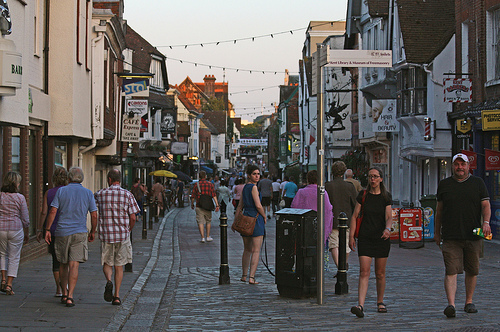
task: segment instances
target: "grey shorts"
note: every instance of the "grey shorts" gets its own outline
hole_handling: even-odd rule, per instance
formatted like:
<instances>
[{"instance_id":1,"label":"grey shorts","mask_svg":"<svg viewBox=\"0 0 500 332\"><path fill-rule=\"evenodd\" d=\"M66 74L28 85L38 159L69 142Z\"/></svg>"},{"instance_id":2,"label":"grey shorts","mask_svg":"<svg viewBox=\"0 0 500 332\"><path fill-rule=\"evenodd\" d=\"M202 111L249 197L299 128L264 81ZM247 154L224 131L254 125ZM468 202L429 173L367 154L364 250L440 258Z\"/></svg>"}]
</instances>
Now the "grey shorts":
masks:
<instances>
[{"instance_id":1,"label":"grey shorts","mask_svg":"<svg viewBox=\"0 0 500 332\"><path fill-rule=\"evenodd\" d=\"M67 264L71 261L74 261L82 263L88 259L88 245L87 241L88 235L85 231L85 233L76 233L71 235L59 237L59 236L55 238L54 248L56 253L57 260L62 264Z\"/></svg>"},{"instance_id":2,"label":"grey shorts","mask_svg":"<svg viewBox=\"0 0 500 332\"><path fill-rule=\"evenodd\" d=\"M328 244L329 250L331 250L335 248L339 248L339 230L337 229L332 229L332 230L328 238ZM351 230L347 229L346 236L346 253L350 253L351 251L350 247L349 246L349 235L350 231Z\"/></svg>"},{"instance_id":3,"label":"grey shorts","mask_svg":"<svg viewBox=\"0 0 500 332\"><path fill-rule=\"evenodd\" d=\"M207 224L211 223L212 215L212 211L210 211L197 207L195 208L196 214L196 220L198 224Z\"/></svg>"},{"instance_id":4,"label":"grey shorts","mask_svg":"<svg viewBox=\"0 0 500 332\"><path fill-rule=\"evenodd\" d=\"M115 243L108 243L101 240L101 264L103 265L105 264L109 266L123 266L129 263L132 263L132 247L131 242L129 238L121 242Z\"/></svg>"},{"instance_id":5,"label":"grey shorts","mask_svg":"<svg viewBox=\"0 0 500 332\"><path fill-rule=\"evenodd\" d=\"M446 275L451 275L460 274L464 271L471 275L475 276L479 274L479 261L482 244L482 240L471 241L467 240L443 240L442 252L445 265Z\"/></svg>"}]
</instances>

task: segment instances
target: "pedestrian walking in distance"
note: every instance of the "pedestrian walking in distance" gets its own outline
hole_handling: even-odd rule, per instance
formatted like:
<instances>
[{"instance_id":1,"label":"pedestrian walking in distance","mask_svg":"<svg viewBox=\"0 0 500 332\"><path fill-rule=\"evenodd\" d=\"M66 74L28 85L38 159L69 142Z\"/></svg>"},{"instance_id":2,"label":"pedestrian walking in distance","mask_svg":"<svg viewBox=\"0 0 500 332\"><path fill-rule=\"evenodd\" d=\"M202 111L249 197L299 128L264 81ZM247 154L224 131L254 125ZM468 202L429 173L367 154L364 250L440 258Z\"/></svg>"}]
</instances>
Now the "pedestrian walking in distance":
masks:
<instances>
[{"instance_id":1,"label":"pedestrian walking in distance","mask_svg":"<svg viewBox=\"0 0 500 332\"><path fill-rule=\"evenodd\" d=\"M14 295L13 287L13 281L17 276L23 243L27 243L29 239L29 215L26 201L24 196L19 193L19 188L22 178L20 174L16 172L8 172L3 179L0 195L0 260L1 278L0 290L8 295Z\"/></svg>"},{"instance_id":2,"label":"pedestrian walking in distance","mask_svg":"<svg viewBox=\"0 0 500 332\"><path fill-rule=\"evenodd\" d=\"M330 202L333 207L333 226L329 237L328 246L335 264L338 268L339 252L339 230L338 228L339 222L338 218L341 212L344 212L349 220L351 219L356 203L357 192L353 184L347 181L344 181L342 177L346 171L346 166L344 162L340 161L336 161L332 166L332 172L334 179L325 184L325 189L329 196ZM349 241L346 241L346 261L348 258L351 250L349 247ZM347 229L346 237L349 238L350 230Z\"/></svg>"},{"instance_id":3,"label":"pedestrian walking in distance","mask_svg":"<svg viewBox=\"0 0 500 332\"><path fill-rule=\"evenodd\" d=\"M200 195L207 195L213 198L216 206L214 211L219 212L219 204L217 200L216 193L214 187L212 183L206 180L206 171L200 171L199 176L199 180L197 184L193 186L191 200L191 208L196 210L196 214L196 219L201 237L200 243L210 242L214 239L210 236L212 213L212 211L207 210L203 209L200 205ZM195 208L195 201L196 203L196 209ZM206 226L206 232L204 231Z\"/></svg>"},{"instance_id":4,"label":"pedestrian walking in distance","mask_svg":"<svg viewBox=\"0 0 500 332\"><path fill-rule=\"evenodd\" d=\"M244 247L242 258L242 276L240 280L243 282L247 282L248 270L249 272L249 276L248 280L249 284L258 284L255 278L255 275L259 260L260 252L265 232L265 225L267 221L265 212L261 202L261 196L256 186L260 178L260 171L257 165L248 165L246 172L248 177L248 181L243 188L242 196L237 207L236 216L241 210L245 216L257 217L253 234L250 236L242 236Z\"/></svg>"},{"instance_id":5,"label":"pedestrian walking in distance","mask_svg":"<svg viewBox=\"0 0 500 332\"><path fill-rule=\"evenodd\" d=\"M123 278L123 266L132 262L132 247L130 236L132 230L136 222L136 215L140 209L132 193L120 187L121 177L121 172L116 169L108 171L107 180L109 187L98 191L94 195L99 214L99 237L101 241L101 262L104 274L107 281L104 294L104 300L110 302L114 305L121 305L121 301L119 292ZM114 294L112 281L113 272L114 267Z\"/></svg>"},{"instance_id":6,"label":"pedestrian walking in distance","mask_svg":"<svg viewBox=\"0 0 500 332\"><path fill-rule=\"evenodd\" d=\"M383 182L383 175L382 170L376 167L369 168L368 176L369 182L366 190L360 192L357 197L357 202L351 220L349 240L350 248L354 251L356 248L355 232L356 226L356 218L363 209L362 214L363 218L360 226L357 245L360 268L358 291L358 305L351 308L351 312L360 318L364 316L364 305L367 293L372 259L375 258L375 267L377 298L377 312L382 313L387 313L387 308L383 301L384 297L386 281L386 266L390 248L390 232L392 224L392 209L391 205L392 199L390 194L386 189Z\"/></svg>"},{"instance_id":7,"label":"pedestrian walking in distance","mask_svg":"<svg viewBox=\"0 0 500 332\"><path fill-rule=\"evenodd\" d=\"M39 220L39 225L37 228L37 241L39 242L45 238L45 231L48 211L57 191L62 187L68 185L68 171L63 167L56 167L52 177L52 183L54 187L46 191L44 195L42 209ZM62 297L62 289L60 279L60 264L56 256L54 244L55 234L59 215L58 211L50 229L52 240L48 248L52 258L52 269L54 278L56 285L56 290L55 297Z\"/></svg>"},{"instance_id":8,"label":"pedestrian walking in distance","mask_svg":"<svg viewBox=\"0 0 500 332\"><path fill-rule=\"evenodd\" d=\"M46 225L45 241L49 245L53 241L50 230L58 211L60 212L55 234L55 241L54 245L56 253L57 259L60 263L60 277L63 295L60 301L68 307L76 306L73 296L78 278L78 274L79 264L88 260L88 246L87 241L93 243L97 226L97 209L92 191L83 187L81 184L84 179L84 174L82 169L78 167L71 167L68 173L69 184L59 189L56 193L51 205ZM91 229L89 234L87 228L87 215L89 212L91 216Z\"/></svg>"},{"instance_id":9,"label":"pedestrian walking in distance","mask_svg":"<svg viewBox=\"0 0 500 332\"><path fill-rule=\"evenodd\" d=\"M267 220L271 218L271 201L273 197L273 193L272 180L267 177L267 174L263 174L262 179L258 182L257 186L262 196L262 204L267 216Z\"/></svg>"},{"instance_id":10,"label":"pedestrian walking in distance","mask_svg":"<svg viewBox=\"0 0 500 332\"><path fill-rule=\"evenodd\" d=\"M484 182L481 178L471 175L469 161L466 155L459 153L452 158L452 167L453 175L441 181L438 186L437 195L437 203L435 219L435 232L434 241L440 246L442 240L442 251L445 267L445 288L448 304L443 313L449 318L456 317L455 300L457 285L457 274L465 272L465 291L466 295L464 311L468 313L476 313L477 310L473 302L473 297L479 271L479 261L482 244L482 239L473 235L473 228L481 228L486 236L490 235L491 231L489 223L491 214L490 200L488 192Z\"/></svg>"}]
</instances>

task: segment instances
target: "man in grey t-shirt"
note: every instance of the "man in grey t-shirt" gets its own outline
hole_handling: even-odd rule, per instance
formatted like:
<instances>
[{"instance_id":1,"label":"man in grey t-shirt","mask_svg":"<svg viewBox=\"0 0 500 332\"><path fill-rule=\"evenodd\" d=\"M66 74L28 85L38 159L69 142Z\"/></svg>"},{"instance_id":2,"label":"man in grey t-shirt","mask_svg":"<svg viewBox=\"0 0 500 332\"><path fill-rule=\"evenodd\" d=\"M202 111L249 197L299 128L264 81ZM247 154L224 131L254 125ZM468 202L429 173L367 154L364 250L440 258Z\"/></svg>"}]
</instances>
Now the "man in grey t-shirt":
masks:
<instances>
[{"instance_id":1,"label":"man in grey t-shirt","mask_svg":"<svg viewBox=\"0 0 500 332\"><path fill-rule=\"evenodd\" d=\"M262 196L262 205L266 214L268 219L272 218L271 217L271 211L270 206L272 198L273 192L272 186L272 182L271 180L267 178L267 174L264 174L258 184L258 188Z\"/></svg>"}]
</instances>

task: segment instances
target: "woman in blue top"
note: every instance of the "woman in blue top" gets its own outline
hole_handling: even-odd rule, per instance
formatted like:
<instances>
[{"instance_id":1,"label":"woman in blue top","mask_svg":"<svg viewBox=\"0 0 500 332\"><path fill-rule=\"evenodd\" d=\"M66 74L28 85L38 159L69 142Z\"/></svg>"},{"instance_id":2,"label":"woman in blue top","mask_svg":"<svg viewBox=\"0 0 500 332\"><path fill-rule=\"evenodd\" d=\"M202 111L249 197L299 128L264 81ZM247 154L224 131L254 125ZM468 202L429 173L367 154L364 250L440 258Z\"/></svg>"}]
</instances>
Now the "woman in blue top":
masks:
<instances>
[{"instance_id":1,"label":"woman in blue top","mask_svg":"<svg viewBox=\"0 0 500 332\"><path fill-rule=\"evenodd\" d=\"M242 193L237 209L236 216L243 208L243 214L249 216L253 217L257 216L257 220L255 226L253 234L250 236L242 236L244 244L244 250L242 258L242 278L240 279L243 283L247 281L247 273L250 266L249 278L248 280L250 284L259 284L255 280L255 275L259 261L259 257L265 231L266 215L261 203L261 198L256 185L260 178L260 169L255 165L249 165L247 168L248 183L244 186Z\"/></svg>"}]
</instances>

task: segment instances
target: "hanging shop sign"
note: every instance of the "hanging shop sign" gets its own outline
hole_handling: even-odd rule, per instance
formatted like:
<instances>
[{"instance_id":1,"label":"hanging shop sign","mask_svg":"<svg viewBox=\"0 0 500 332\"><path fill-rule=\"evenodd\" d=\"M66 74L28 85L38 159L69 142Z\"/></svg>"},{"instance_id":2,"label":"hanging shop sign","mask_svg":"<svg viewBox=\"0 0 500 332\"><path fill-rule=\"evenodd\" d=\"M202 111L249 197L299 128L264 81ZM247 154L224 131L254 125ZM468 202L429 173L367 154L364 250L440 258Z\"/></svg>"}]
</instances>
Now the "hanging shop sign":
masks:
<instances>
[{"instance_id":1,"label":"hanging shop sign","mask_svg":"<svg viewBox=\"0 0 500 332\"><path fill-rule=\"evenodd\" d=\"M472 80L468 78L446 78L443 80L444 98L444 102L471 102L472 98Z\"/></svg>"},{"instance_id":2,"label":"hanging shop sign","mask_svg":"<svg viewBox=\"0 0 500 332\"><path fill-rule=\"evenodd\" d=\"M186 142L172 142L170 148L171 153L175 155L187 155L188 153L188 143Z\"/></svg>"},{"instance_id":3,"label":"hanging shop sign","mask_svg":"<svg viewBox=\"0 0 500 332\"><path fill-rule=\"evenodd\" d=\"M122 92L125 96L138 97L149 97L149 78L140 77L142 78L123 78Z\"/></svg>"},{"instance_id":4,"label":"hanging shop sign","mask_svg":"<svg viewBox=\"0 0 500 332\"><path fill-rule=\"evenodd\" d=\"M132 113L137 114L140 116L147 114L148 110L148 100L144 99L131 99L126 101L126 109L127 113L134 112Z\"/></svg>"},{"instance_id":5,"label":"hanging shop sign","mask_svg":"<svg viewBox=\"0 0 500 332\"><path fill-rule=\"evenodd\" d=\"M160 125L160 129L162 136L162 138L166 139L168 134L174 134L176 130L177 116L177 114L175 110L167 110L163 109L161 112L162 118Z\"/></svg>"},{"instance_id":6,"label":"hanging shop sign","mask_svg":"<svg viewBox=\"0 0 500 332\"><path fill-rule=\"evenodd\" d=\"M485 170L500 170L500 152L498 151L493 150L489 149L485 149Z\"/></svg>"},{"instance_id":7,"label":"hanging shop sign","mask_svg":"<svg viewBox=\"0 0 500 332\"><path fill-rule=\"evenodd\" d=\"M456 122L456 128L455 135L457 139L467 139L471 138L472 130L472 124L470 120L469 121L465 119L457 119Z\"/></svg>"},{"instance_id":8,"label":"hanging shop sign","mask_svg":"<svg viewBox=\"0 0 500 332\"><path fill-rule=\"evenodd\" d=\"M376 132L399 132L399 123L396 119L396 100L373 100L372 107L373 131Z\"/></svg>"},{"instance_id":9,"label":"hanging shop sign","mask_svg":"<svg viewBox=\"0 0 500 332\"><path fill-rule=\"evenodd\" d=\"M134 117L123 116L122 127L122 134L121 141L126 142L137 142L139 141L141 125L141 117L137 115L132 116Z\"/></svg>"},{"instance_id":10,"label":"hanging shop sign","mask_svg":"<svg viewBox=\"0 0 500 332\"><path fill-rule=\"evenodd\" d=\"M0 96L12 96L16 94L16 89L21 88L23 71L22 62L22 57L21 53L16 52L16 48L14 42L4 38L0 38Z\"/></svg>"},{"instance_id":11,"label":"hanging shop sign","mask_svg":"<svg viewBox=\"0 0 500 332\"><path fill-rule=\"evenodd\" d=\"M484 110L481 112L482 124L482 130L485 131L499 130L500 128L500 110Z\"/></svg>"},{"instance_id":12,"label":"hanging shop sign","mask_svg":"<svg viewBox=\"0 0 500 332\"><path fill-rule=\"evenodd\" d=\"M461 153L465 154L468 157L469 161L469 168L472 170L477 169L477 153L472 151L465 150L461 150Z\"/></svg>"}]
</instances>

